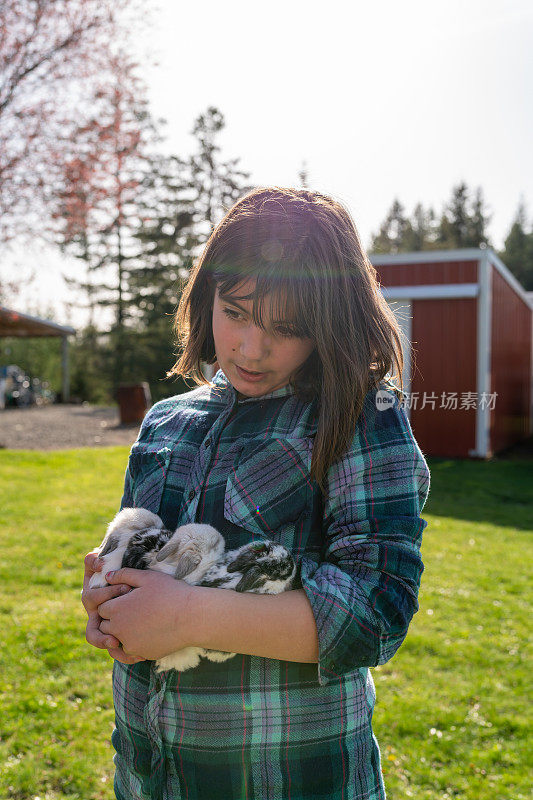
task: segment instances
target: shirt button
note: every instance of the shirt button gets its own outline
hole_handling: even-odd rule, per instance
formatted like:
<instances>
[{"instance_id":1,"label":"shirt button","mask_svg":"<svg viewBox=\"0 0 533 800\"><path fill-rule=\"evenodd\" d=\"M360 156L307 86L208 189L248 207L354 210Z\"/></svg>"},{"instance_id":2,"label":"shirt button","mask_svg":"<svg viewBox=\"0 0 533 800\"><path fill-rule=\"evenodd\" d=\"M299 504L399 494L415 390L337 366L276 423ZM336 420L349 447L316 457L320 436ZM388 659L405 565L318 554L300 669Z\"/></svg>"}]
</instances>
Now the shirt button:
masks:
<instances>
[{"instance_id":1,"label":"shirt button","mask_svg":"<svg viewBox=\"0 0 533 800\"><path fill-rule=\"evenodd\" d=\"M207 448L210 447L211 443L211 440L209 438L204 442L204 446Z\"/></svg>"},{"instance_id":2,"label":"shirt button","mask_svg":"<svg viewBox=\"0 0 533 800\"><path fill-rule=\"evenodd\" d=\"M189 493L188 498L189 502L190 500L191 502L195 495L195 490L191 490Z\"/></svg>"}]
</instances>

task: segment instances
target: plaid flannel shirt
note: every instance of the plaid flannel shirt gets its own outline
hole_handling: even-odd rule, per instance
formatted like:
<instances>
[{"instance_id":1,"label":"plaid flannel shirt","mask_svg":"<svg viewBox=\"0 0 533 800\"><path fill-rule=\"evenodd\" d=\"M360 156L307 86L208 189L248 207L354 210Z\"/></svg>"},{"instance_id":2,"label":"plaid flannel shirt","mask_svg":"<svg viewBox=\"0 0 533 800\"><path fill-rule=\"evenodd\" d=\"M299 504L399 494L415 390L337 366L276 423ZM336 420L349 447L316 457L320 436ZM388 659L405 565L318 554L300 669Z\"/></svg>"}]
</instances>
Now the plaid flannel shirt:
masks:
<instances>
[{"instance_id":1,"label":"plaid flannel shirt","mask_svg":"<svg viewBox=\"0 0 533 800\"><path fill-rule=\"evenodd\" d=\"M411 619L418 607L417 595L423 567L419 552L425 521L419 517L429 490L429 470L392 385L384 381L379 388L388 393L390 404L386 410L376 409L376 388L368 393L349 451L328 470L328 490L323 496L310 474L312 447L318 419L316 402L302 403L289 385L259 398L239 398L221 370L213 380L215 388L205 386L155 404L146 416L129 458L122 506L142 506L160 515L168 528L194 521L212 524L224 535L229 549L263 537L281 542L294 554L300 579L315 616L319 643L319 664L289 662L239 654L222 664L204 660L190 671L156 673L152 661L129 666L114 662L113 680L116 726L111 739L116 750L115 792L119 800L342 800L376 800L385 798L378 745L371 726L375 692L369 668L390 659L404 639Z\"/></svg>"}]
</instances>

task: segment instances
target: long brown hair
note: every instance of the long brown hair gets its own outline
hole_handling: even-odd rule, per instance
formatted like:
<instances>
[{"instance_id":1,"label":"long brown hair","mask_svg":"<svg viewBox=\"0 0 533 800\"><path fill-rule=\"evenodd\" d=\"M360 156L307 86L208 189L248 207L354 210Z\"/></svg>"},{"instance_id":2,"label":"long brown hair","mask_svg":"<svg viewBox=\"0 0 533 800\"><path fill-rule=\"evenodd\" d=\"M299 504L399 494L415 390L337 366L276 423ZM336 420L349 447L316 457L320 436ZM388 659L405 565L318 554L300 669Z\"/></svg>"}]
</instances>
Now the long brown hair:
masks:
<instances>
[{"instance_id":1,"label":"long brown hair","mask_svg":"<svg viewBox=\"0 0 533 800\"><path fill-rule=\"evenodd\" d=\"M295 394L303 400L318 399L318 425L313 450L311 475L323 489L329 466L347 451L354 434L366 393L388 374L402 388L403 355L398 323L379 289L376 272L363 249L354 223L348 211L336 200L315 191L276 187L258 187L239 199L215 228L193 268L183 292L175 318L174 329L182 352L169 375L192 377L197 384L211 384L202 373L201 362L214 363L216 358L212 329L212 311L215 288L226 295L250 278L256 278L252 310L254 322L264 328L262 317L265 296L270 295L273 319L290 319L299 335L312 338L316 349L291 378Z\"/></svg>"}]
</instances>

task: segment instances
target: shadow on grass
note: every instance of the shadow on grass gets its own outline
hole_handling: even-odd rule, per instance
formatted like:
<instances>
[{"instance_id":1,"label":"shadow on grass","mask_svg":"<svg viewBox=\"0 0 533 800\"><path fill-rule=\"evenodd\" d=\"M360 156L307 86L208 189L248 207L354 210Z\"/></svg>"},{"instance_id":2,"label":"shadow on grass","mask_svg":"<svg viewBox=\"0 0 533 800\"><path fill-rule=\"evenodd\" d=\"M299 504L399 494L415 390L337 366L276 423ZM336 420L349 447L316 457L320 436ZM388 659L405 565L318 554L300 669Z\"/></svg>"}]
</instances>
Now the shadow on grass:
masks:
<instances>
[{"instance_id":1,"label":"shadow on grass","mask_svg":"<svg viewBox=\"0 0 533 800\"><path fill-rule=\"evenodd\" d=\"M429 497L423 512L438 516L444 516L517 528L521 530L533 530L533 458L508 455L497 456L488 461L451 459L431 457L427 458L431 474L431 485Z\"/></svg>"}]
</instances>

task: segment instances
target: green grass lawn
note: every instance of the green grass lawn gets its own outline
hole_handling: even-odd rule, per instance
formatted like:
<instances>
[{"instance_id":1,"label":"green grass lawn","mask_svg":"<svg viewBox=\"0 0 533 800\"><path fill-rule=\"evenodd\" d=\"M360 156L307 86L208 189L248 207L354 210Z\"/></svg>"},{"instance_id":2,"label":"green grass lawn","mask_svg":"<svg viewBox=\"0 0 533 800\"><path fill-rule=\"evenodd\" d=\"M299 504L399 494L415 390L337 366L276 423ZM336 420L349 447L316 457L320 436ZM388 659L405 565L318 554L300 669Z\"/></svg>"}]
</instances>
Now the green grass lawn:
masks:
<instances>
[{"instance_id":1,"label":"green grass lawn","mask_svg":"<svg viewBox=\"0 0 533 800\"><path fill-rule=\"evenodd\" d=\"M391 662L373 670L377 693L374 729L380 745L388 799L525 800L531 796L531 763L527 758L529 673L527 668L533 517L533 461L467 462L431 459L432 489L423 515L428 521L423 548L425 567L418 611L405 643ZM0 798L24 800L112 800L112 731L113 718L110 684L111 661L106 654L84 643L85 614L80 603L83 554L100 542L106 524L118 509L128 448L118 447L45 453L0 450L0 503L2 523L0 566L0 670L2 693L0 712Z\"/></svg>"}]
</instances>

